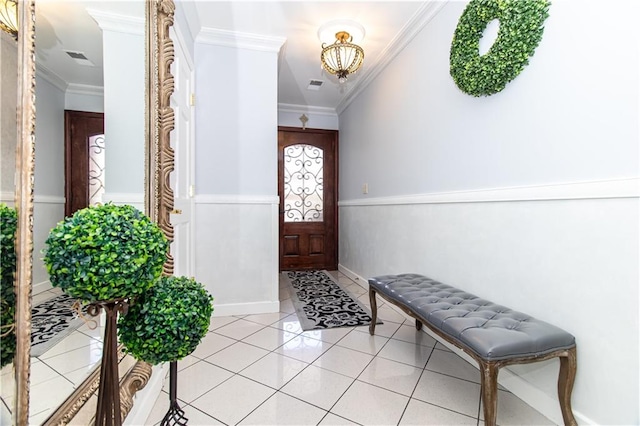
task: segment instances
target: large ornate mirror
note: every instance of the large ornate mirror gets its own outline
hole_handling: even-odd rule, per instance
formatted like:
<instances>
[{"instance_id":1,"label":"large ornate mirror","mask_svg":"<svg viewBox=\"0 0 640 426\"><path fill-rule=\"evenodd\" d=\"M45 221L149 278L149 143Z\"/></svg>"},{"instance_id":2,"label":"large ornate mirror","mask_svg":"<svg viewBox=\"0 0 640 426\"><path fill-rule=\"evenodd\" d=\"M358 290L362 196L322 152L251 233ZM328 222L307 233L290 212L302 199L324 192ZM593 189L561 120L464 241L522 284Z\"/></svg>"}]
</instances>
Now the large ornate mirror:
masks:
<instances>
[{"instance_id":1,"label":"large ornate mirror","mask_svg":"<svg viewBox=\"0 0 640 426\"><path fill-rule=\"evenodd\" d=\"M11 62L5 54L5 40L14 44L18 121L15 139L4 138L5 124L3 120L1 201L18 208L16 293L17 297L16 329L17 349L13 367L2 369L2 424L88 424L95 413L96 391L98 387L103 328L83 324L45 351L32 344L32 337L58 320L37 313L39 304L55 299L60 293L48 285L40 253L49 230L69 211L64 201L77 196L68 190L80 168L88 181L80 194L102 188L97 201L131 204L143 210L157 222L168 237L173 237L168 217L174 203L168 177L173 169L173 156L169 143L169 134L173 127L173 114L168 102L173 89L170 67L173 57L173 48L169 35L174 7L173 0L109 2L39 0L18 2L19 36L17 42L3 36L2 64L3 68L3 102L11 94L5 90L6 68ZM78 159L70 154L73 145L69 140L70 112L82 111L92 118L103 113L104 133L91 131L89 149L104 153L102 165L93 168L94 157L90 157L91 168L76 167ZM122 355L120 366L122 416L132 410L134 394L147 384L152 372L151 366ZM78 66L59 72L55 60L74 61ZM173 262L169 258L165 270L170 271ZM87 31L86 36L68 31ZM47 304L42 310L52 310Z\"/></svg>"}]
</instances>

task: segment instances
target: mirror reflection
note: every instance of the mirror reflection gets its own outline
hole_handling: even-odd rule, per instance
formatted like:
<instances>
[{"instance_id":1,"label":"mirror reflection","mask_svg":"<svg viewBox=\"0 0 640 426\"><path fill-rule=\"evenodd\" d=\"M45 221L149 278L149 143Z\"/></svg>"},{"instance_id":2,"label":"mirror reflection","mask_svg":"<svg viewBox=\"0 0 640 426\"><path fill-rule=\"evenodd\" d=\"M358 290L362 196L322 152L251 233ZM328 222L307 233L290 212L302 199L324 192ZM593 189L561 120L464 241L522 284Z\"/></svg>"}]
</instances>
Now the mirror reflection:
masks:
<instances>
[{"instance_id":1,"label":"mirror reflection","mask_svg":"<svg viewBox=\"0 0 640 426\"><path fill-rule=\"evenodd\" d=\"M33 232L32 331L29 421L40 425L87 377L101 360L103 327L92 318L84 318L73 306L75 301L51 286L40 254L50 230L64 217L92 203L107 202L130 204L144 211L145 81L144 1L95 2L89 1L37 0L36 6L36 145ZM16 130L15 121L16 102L5 104L5 98L17 100L16 82L4 77L17 74L15 58L9 74L11 43L16 44L10 35L2 34L2 166L0 188L1 202L13 205L16 135L9 136L10 129ZM9 424L12 406L13 377L10 365L1 371L2 424Z\"/></svg>"}]
</instances>

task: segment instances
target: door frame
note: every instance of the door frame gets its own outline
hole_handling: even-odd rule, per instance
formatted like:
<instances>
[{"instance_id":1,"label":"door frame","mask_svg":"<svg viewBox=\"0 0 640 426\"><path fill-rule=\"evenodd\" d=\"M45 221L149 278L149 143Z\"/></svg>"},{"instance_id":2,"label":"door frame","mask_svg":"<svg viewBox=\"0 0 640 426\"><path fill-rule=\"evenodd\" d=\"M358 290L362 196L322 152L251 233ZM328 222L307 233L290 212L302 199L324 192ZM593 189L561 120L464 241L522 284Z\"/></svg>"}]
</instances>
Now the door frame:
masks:
<instances>
[{"instance_id":1,"label":"door frame","mask_svg":"<svg viewBox=\"0 0 640 426\"><path fill-rule=\"evenodd\" d=\"M338 245L339 237L338 231L339 227L338 202L339 196L339 134L338 130L308 128L304 129L296 127L278 126L278 132L304 133L327 134L333 136L332 143L332 147L334 156L333 173L334 188L332 200L333 207L332 212L334 217L333 226L327 230L327 238L329 238L334 248L334 252L332 255L332 262L330 270L337 270L339 262L339 249ZM282 273L282 263L284 247L283 234L284 212L284 198L281 192L284 188L282 171L279 164L283 164L283 154L280 150L278 141L278 188L279 202L278 237L279 246L278 269Z\"/></svg>"}]
</instances>

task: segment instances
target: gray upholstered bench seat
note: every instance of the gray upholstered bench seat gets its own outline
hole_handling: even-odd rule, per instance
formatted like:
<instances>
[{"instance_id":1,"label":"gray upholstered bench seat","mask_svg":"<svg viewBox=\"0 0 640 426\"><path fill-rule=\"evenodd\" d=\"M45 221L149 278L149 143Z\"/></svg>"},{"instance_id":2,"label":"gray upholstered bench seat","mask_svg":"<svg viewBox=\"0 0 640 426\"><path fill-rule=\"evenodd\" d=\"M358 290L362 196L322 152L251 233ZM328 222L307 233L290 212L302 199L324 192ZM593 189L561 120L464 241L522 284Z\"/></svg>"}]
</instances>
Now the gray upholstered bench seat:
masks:
<instances>
[{"instance_id":1,"label":"gray upholstered bench seat","mask_svg":"<svg viewBox=\"0 0 640 426\"><path fill-rule=\"evenodd\" d=\"M498 370L505 365L534 362L559 357L561 363L558 385L560 404L565 424L576 424L571 408L571 394L576 372L576 346L574 336L553 325L478 297L453 287L417 274L401 274L380 276L369 279L372 320L369 333L374 334L377 317L376 294L398 307L415 319L418 330L425 325L436 334L464 351L476 360L480 367L485 424L492 425L496 423L497 407L497 380Z\"/></svg>"}]
</instances>

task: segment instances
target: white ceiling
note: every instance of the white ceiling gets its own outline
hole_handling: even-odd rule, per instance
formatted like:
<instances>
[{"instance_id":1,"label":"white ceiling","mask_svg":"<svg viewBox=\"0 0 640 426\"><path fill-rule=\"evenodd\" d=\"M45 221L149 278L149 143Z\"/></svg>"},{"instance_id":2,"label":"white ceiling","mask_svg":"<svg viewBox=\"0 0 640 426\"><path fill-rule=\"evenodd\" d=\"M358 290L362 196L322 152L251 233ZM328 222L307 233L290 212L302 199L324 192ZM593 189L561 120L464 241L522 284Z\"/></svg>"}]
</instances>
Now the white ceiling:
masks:
<instances>
[{"instance_id":1,"label":"white ceiling","mask_svg":"<svg viewBox=\"0 0 640 426\"><path fill-rule=\"evenodd\" d=\"M177 0L179 7L184 7L194 34L200 29L216 29L263 36L278 37L286 39L279 58L279 80L278 95L280 104L320 107L334 110L371 70L379 66L398 35L405 31L408 24L425 5L424 1L360 1L348 2L326 1L245 1ZM128 16L142 13L141 1L53 0L38 0L36 22L37 62L70 85L102 86L102 48L101 31L85 9L97 9ZM364 39L356 42L365 50L364 65L358 73L350 76L346 84L339 84L336 78L321 69L319 59L321 47L317 32L322 25L336 19L351 19L363 26L366 32ZM91 67L76 64L63 50L81 51L97 66ZM319 91L306 90L311 78L325 81Z\"/></svg>"}]
</instances>

